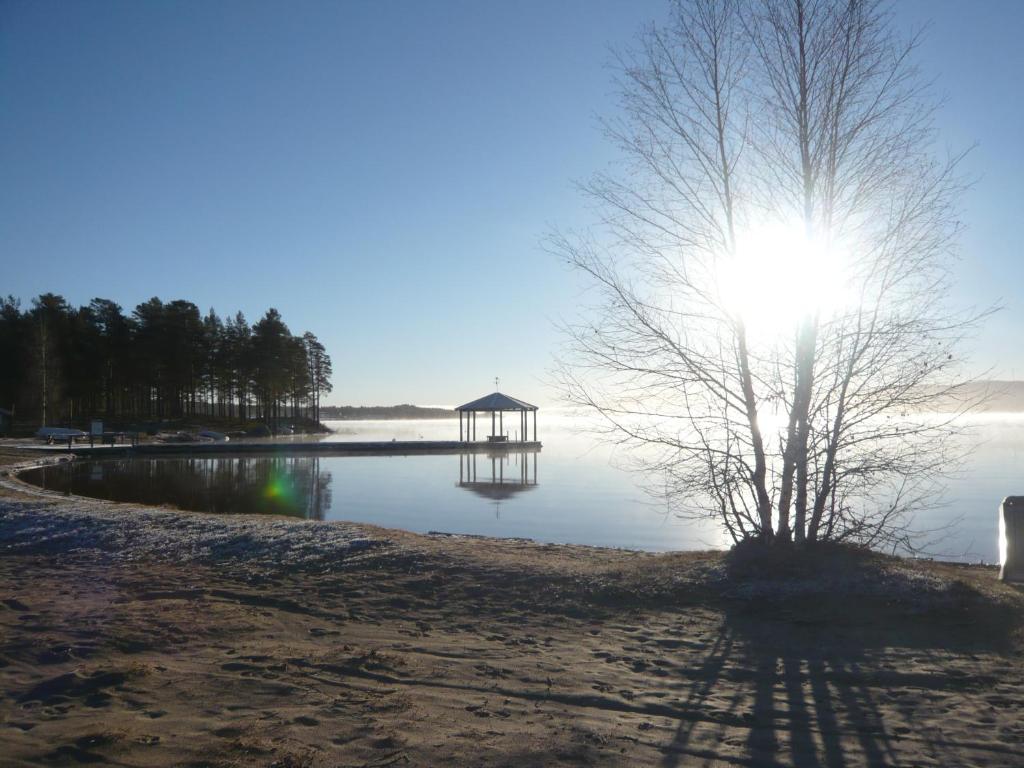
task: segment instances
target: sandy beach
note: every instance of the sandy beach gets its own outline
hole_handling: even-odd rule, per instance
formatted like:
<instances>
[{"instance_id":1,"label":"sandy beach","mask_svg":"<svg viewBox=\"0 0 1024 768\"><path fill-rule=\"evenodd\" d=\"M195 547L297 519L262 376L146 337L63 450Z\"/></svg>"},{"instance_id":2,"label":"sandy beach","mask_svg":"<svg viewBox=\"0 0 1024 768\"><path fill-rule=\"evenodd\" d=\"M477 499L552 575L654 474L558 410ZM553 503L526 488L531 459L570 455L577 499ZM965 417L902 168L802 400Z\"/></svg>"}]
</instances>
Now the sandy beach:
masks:
<instances>
[{"instance_id":1,"label":"sandy beach","mask_svg":"<svg viewBox=\"0 0 1024 768\"><path fill-rule=\"evenodd\" d=\"M239 766L371 766L1024 765L1024 592L997 582L995 570L835 551L768 569L756 556L716 553L653 554L516 541L421 535L354 524L206 515L33 493L8 477L0 493L0 748L4 765Z\"/></svg>"}]
</instances>

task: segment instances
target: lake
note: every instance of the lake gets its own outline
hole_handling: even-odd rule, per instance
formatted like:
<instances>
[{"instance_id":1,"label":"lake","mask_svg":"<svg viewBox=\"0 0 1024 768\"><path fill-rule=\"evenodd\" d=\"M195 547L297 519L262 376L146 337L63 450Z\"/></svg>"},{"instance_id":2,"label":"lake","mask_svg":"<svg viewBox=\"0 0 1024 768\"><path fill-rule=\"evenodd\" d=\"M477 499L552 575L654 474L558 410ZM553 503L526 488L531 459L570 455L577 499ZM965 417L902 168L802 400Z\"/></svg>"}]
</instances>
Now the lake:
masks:
<instances>
[{"instance_id":1,"label":"lake","mask_svg":"<svg viewBox=\"0 0 1024 768\"><path fill-rule=\"evenodd\" d=\"M87 461L24 472L23 479L54 490L115 500L169 505L200 511L273 513L327 520L350 520L423 532L436 531L630 548L653 551L719 548L730 542L712 522L678 519L646 495L638 483L642 478L622 468L624 456L573 429L571 420L551 415L539 421L540 452L503 451L492 454L389 456L227 456L190 458L170 457ZM916 518L919 529L945 529L940 536L931 535L930 553L950 559L992 562L997 559L997 507L1003 496L1024 492L1024 414L986 414L973 417L975 445L963 467L949 479L944 504ZM328 422L334 432L324 440L447 440L457 437L457 420Z\"/></svg>"}]
</instances>

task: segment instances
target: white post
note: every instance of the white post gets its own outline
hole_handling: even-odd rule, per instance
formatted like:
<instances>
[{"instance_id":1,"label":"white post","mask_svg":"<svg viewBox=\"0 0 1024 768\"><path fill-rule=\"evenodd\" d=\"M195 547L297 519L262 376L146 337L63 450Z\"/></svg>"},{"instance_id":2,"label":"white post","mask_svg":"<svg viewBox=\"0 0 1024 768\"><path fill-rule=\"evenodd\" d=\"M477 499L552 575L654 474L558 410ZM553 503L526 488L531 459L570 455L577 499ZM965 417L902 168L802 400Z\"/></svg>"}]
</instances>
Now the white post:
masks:
<instances>
[{"instance_id":1,"label":"white post","mask_svg":"<svg viewBox=\"0 0 1024 768\"><path fill-rule=\"evenodd\" d=\"M1024 496L1012 496L1004 499L1000 508L999 530L1000 572L1000 579L1009 582L1024 582Z\"/></svg>"}]
</instances>

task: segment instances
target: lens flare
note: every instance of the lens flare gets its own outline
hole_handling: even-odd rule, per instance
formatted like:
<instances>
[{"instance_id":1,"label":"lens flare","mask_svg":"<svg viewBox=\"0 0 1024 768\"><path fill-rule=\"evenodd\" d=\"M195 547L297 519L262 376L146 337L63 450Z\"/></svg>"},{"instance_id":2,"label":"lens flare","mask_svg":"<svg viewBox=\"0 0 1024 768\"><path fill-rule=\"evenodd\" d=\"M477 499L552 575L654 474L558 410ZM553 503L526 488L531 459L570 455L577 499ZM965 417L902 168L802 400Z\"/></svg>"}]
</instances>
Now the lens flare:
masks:
<instances>
[{"instance_id":1,"label":"lens flare","mask_svg":"<svg viewBox=\"0 0 1024 768\"><path fill-rule=\"evenodd\" d=\"M285 472L275 468L271 472L267 483L263 490L262 496L268 507L273 511L292 513L298 508L298 495L291 477Z\"/></svg>"}]
</instances>

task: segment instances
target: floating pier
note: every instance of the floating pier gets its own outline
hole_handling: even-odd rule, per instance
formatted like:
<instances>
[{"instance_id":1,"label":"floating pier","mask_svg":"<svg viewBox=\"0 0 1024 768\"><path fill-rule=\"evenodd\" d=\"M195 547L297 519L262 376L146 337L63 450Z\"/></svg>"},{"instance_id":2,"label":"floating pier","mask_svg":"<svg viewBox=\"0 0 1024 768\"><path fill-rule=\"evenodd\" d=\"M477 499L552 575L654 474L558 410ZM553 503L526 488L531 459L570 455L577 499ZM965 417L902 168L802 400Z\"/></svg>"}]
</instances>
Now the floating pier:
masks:
<instances>
[{"instance_id":1,"label":"floating pier","mask_svg":"<svg viewBox=\"0 0 1024 768\"><path fill-rule=\"evenodd\" d=\"M170 456L207 456L253 454L291 455L295 454L344 455L403 455L485 453L503 454L517 452L536 452L541 450L543 444L538 441L496 441L492 442L464 441L279 441L233 441L190 443L148 443L95 446L81 445L28 445L23 448L51 454L70 453L82 458Z\"/></svg>"}]
</instances>

